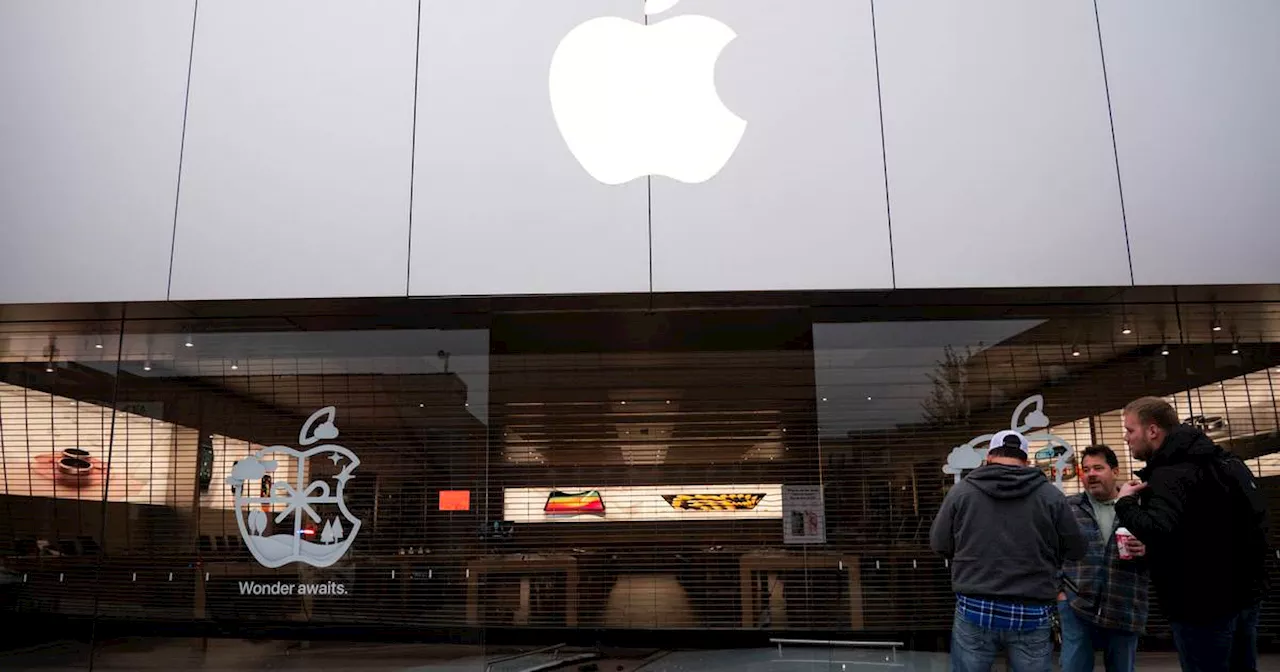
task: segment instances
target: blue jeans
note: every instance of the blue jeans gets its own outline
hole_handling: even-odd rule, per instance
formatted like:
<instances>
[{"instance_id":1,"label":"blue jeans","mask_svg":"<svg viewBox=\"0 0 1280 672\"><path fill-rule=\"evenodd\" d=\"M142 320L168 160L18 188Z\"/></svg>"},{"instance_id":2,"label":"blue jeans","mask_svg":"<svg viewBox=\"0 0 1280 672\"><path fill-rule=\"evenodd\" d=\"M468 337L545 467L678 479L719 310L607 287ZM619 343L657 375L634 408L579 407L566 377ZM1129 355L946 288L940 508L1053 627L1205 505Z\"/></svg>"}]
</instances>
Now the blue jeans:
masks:
<instances>
[{"instance_id":1,"label":"blue jeans","mask_svg":"<svg viewBox=\"0 0 1280 672\"><path fill-rule=\"evenodd\" d=\"M1257 672L1257 629L1261 608L1259 604L1226 618L1204 624L1174 622L1170 623L1183 672Z\"/></svg>"},{"instance_id":2,"label":"blue jeans","mask_svg":"<svg viewBox=\"0 0 1280 672\"><path fill-rule=\"evenodd\" d=\"M1040 629L1028 631L1003 631L989 630L968 622L957 615L954 620L950 656L952 672L990 672L1001 650L1007 650L1011 672L1051 672L1053 648L1050 627L1046 625Z\"/></svg>"},{"instance_id":3,"label":"blue jeans","mask_svg":"<svg viewBox=\"0 0 1280 672\"><path fill-rule=\"evenodd\" d=\"M1139 634L1100 627L1080 617L1069 605L1069 601L1058 601L1058 607L1062 633L1061 672L1093 672L1096 649L1104 652L1105 668L1107 672L1134 672Z\"/></svg>"}]
</instances>

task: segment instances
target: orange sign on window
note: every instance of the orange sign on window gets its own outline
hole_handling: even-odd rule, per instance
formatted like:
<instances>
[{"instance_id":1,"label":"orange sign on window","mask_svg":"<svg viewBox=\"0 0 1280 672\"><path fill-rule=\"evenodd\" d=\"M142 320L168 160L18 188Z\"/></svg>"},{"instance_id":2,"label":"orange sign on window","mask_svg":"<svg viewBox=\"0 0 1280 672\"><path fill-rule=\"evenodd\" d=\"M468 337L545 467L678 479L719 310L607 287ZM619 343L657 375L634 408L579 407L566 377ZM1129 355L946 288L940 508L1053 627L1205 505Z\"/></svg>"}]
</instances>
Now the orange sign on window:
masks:
<instances>
[{"instance_id":1,"label":"orange sign on window","mask_svg":"<svg viewBox=\"0 0 1280 672\"><path fill-rule=\"evenodd\" d=\"M470 491L462 491L440 491L439 495L440 501L439 509L442 511L470 511Z\"/></svg>"}]
</instances>

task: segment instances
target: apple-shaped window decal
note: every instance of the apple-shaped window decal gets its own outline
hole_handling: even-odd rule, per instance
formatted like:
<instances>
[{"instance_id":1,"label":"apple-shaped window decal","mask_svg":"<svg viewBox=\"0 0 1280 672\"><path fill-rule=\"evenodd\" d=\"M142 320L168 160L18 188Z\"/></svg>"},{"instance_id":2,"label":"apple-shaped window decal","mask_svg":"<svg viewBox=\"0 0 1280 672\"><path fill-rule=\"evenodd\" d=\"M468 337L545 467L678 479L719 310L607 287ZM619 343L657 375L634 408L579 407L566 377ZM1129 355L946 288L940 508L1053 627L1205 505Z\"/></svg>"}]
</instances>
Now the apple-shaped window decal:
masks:
<instances>
[{"instance_id":1,"label":"apple-shaped window decal","mask_svg":"<svg viewBox=\"0 0 1280 672\"><path fill-rule=\"evenodd\" d=\"M596 17L577 26L562 39L551 60L549 80L550 100L556 123L571 153L594 179L614 186L648 175L661 175L686 183L702 183L717 175L735 153L748 123L730 111L722 102L715 88L715 65L722 51L737 35L722 22L704 16L684 15L646 25L616 17ZM679 0L648 0L645 15L656 15L675 6Z\"/></svg>"},{"instance_id":2,"label":"apple-shaped window decal","mask_svg":"<svg viewBox=\"0 0 1280 672\"><path fill-rule=\"evenodd\" d=\"M1053 460L1054 483L1059 489L1063 489L1063 480L1066 474L1075 472L1067 466L1074 463L1075 448L1065 439L1049 430L1050 420L1044 412L1044 395L1037 394L1026 398L1017 406L1012 415L1009 429L1023 434L1029 442L1043 441L1049 446L1035 455L1040 460L1039 453L1047 451L1046 460ZM996 432L979 435L967 443L952 448L942 469L943 473L954 475L956 484L960 482L963 474L982 465L987 453L986 445L995 436Z\"/></svg>"},{"instance_id":3,"label":"apple-shaped window decal","mask_svg":"<svg viewBox=\"0 0 1280 672\"><path fill-rule=\"evenodd\" d=\"M349 550L361 527L361 521L347 508L344 489L361 462L354 452L338 444L313 444L338 438L339 431L335 423L337 411L332 405L314 413L303 423L299 436L299 444L310 447L304 450L278 445L265 448L235 463L226 479L232 490L238 529L253 557L265 567L274 568L295 562L323 568L334 564ZM311 474L308 461L314 456L322 457L334 466ZM263 482L263 491L252 497L246 483ZM269 481L262 479L269 474L273 475ZM317 539L317 528L323 528ZM291 469L281 469L288 463Z\"/></svg>"}]
</instances>

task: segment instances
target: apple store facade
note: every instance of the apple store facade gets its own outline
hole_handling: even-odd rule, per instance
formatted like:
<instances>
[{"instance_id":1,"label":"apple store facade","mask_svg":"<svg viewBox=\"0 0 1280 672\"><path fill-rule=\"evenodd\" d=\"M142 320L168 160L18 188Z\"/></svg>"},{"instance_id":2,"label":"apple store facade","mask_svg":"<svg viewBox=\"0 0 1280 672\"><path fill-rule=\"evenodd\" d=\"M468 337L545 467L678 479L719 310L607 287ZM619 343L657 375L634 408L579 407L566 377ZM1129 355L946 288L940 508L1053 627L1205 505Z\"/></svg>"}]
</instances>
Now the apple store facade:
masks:
<instances>
[{"instance_id":1,"label":"apple store facade","mask_svg":"<svg viewBox=\"0 0 1280 672\"><path fill-rule=\"evenodd\" d=\"M1280 490L1280 137L1275 132L1280 4L1128 0L1067 3L661 0L322 0L116 0L110 3L0 0L0 394L0 615L0 669L31 664L14 646L61 641L37 654L66 668L145 666L158 637L236 661L217 641L269 641L272 653L371 669L361 641L423 643L410 658L456 669L522 669L510 651L617 670L604 650L758 649L776 638L894 643L892 652L945 653L954 606L946 562L929 551L926 532L947 491L981 460L981 437L1015 427L1031 435L1035 462L1066 493L1080 492L1078 454L1090 444L1115 448L1126 476L1136 468L1122 438L1119 409L1136 396L1157 395L1251 465L1276 511ZM1169 649L1169 631L1156 606L1143 649ZM1280 644L1280 610L1264 606L1261 645Z\"/></svg>"}]
</instances>

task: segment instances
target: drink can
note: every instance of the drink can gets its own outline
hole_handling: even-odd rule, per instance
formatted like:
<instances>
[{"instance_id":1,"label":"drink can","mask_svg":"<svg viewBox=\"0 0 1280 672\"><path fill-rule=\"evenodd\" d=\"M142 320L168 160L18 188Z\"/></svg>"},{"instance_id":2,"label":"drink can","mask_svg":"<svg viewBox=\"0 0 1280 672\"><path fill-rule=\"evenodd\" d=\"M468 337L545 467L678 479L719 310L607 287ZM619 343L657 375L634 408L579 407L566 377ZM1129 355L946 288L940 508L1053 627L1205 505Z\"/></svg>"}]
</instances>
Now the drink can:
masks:
<instances>
[{"instance_id":1,"label":"drink can","mask_svg":"<svg viewBox=\"0 0 1280 672\"><path fill-rule=\"evenodd\" d=\"M1127 541L1134 538L1132 534L1124 527L1118 527L1115 532L1118 549L1118 554L1120 559L1127 560L1133 559L1133 555L1127 547Z\"/></svg>"}]
</instances>

